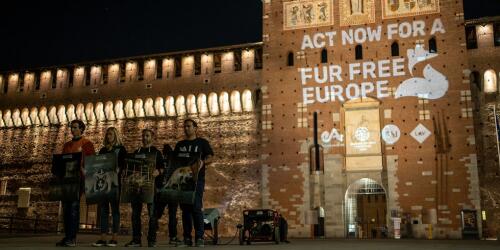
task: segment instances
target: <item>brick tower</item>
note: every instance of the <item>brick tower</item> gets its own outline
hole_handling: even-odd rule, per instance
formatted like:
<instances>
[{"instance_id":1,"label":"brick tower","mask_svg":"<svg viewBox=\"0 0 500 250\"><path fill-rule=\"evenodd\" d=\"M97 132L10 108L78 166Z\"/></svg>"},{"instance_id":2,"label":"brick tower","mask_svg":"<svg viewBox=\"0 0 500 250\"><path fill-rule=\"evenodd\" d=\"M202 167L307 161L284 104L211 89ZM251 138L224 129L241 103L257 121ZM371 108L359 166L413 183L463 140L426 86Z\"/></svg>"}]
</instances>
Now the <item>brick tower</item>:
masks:
<instances>
[{"instance_id":1,"label":"brick tower","mask_svg":"<svg viewBox=\"0 0 500 250\"><path fill-rule=\"evenodd\" d=\"M262 136L262 184L263 206L279 210L288 219L290 236L300 237L322 236L375 238L400 234L419 238L463 238L463 231L479 236L481 232L478 181L470 86L464 34L463 6L461 1L437 0L307 0L295 1L263 0L263 11ZM314 144L314 113L318 115L318 145ZM402 218L401 230L394 228L393 218Z\"/></svg>"}]
</instances>

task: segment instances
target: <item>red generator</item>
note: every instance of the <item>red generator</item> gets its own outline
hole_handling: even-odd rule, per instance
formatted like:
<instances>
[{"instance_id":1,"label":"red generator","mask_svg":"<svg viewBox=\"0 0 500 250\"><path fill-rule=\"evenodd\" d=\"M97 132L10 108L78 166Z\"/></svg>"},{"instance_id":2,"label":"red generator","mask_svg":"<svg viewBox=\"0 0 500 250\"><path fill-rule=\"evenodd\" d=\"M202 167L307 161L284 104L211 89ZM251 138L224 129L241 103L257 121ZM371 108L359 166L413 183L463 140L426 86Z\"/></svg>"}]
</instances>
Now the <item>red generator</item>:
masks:
<instances>
[{"instance_id":1,"label":"red generator","mask_svg":"<svg viewBox=\"0 0 500 250\"><path fill-rule=\"evenodd\" d=\"M240 229L239 242L241 246L246 242L247 245L249 245L253 242L273 242L279 245L280 239L280 227L279 225L280 217L278 212L270 209L255 209L251 210L245 210L243 213L243 225Z\"/></svg>"}]
</instances>

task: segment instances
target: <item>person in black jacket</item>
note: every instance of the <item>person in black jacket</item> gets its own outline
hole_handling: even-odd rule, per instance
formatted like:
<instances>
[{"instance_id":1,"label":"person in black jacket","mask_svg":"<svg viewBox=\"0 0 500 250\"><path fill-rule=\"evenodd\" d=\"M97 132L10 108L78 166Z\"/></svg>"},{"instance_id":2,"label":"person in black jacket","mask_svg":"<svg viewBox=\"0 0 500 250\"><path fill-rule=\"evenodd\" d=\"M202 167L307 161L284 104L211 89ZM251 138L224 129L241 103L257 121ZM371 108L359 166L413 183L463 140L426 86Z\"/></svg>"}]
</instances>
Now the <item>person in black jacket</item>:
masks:
<instances>
[{"instance_id":1,"label":"person in black jacket","mask_svg":"<svg viewBox=\"0 0 500 250\"><path fill-rule=\"evenodd\" d=\"M117 236L120 226L119 196L114 199L104 201L97 206L100 212L100 218L101 236L99 240L91 245L98 247L103 246L111 246L113 247L117 245ZM121 178L120 178L124 164L125 158L127 151L123 145L122 140L116 128L114 127L109 127L106 131L102 148L100 149L99 154L116 153L118 162L117 164L118 168L118 190L120 190ZM109 229L109 218L110 206L113 224L112 231L113 232L112 239L107 242L105 241L105 237Z\"/></svg>"},{"instance_id":2,"label":"person in black jacket","mask_svg":"<svg viewBox=\"0 0 500 250\"><path fill-rule=\"evenodd\" d=\"M135 153L142 154L156 154L156 170L154 175L157 176L159 175L160 171L163 171L163 160L162 153L156 147L152 145L154 140L155 134L152 129L142 129L142 147L136 150ZM143 203L139 201L131 203L132 211L132 227L133 239L128 243L124 246L131 247L138 247L142 246L141 235L142 235L141 228L141 216ZM151 228L151 224L154 219L154 207L153 203L148 203L147 206L149 218L148 246L152 247L156 246L156 241L149 236L152 235L153 226Z\"/></svg>"},{"instance_id":3,"label":"person in black jacket","mask_svg":"<svg viewBox=\"0 0 500 250\"><path fill-rule=\"evenodd\" d=\"M177 209L179 205L177 201L165 202L160 201L157 199L155 199L154 208L154 219L152 220L153 224L150 224L151 229L148 236L150 241L156 242L156 233L158 229L158 223L159 219L163 216L164 211L167 206L168 210L168 225L169 245L176 245L179 241L177 238ZM168 169L165 169L163 174L156 177L155 180L155 186L159 189L163 187L167 183L172 171L168 171ZM168 166L168 162L173 156L173 151L169 144L165 144L163 150L163 154L165 161L165 165Z\"/></svg>"}]
</instances>

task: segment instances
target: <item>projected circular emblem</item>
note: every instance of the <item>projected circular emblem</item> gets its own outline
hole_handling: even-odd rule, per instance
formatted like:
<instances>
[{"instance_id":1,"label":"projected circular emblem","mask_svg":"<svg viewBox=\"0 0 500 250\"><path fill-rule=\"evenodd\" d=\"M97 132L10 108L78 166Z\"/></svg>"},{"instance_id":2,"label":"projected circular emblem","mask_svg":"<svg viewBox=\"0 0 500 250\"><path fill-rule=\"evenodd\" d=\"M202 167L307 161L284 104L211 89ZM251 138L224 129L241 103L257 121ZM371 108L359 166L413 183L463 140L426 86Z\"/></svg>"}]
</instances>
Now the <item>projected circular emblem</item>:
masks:
<instances>
[{"instance_id":1,"label":"projected circular emblem","mask_svg":"<svg viewBox=\"0 0 500 250\"><path fill-rule=\"evenodd\" d=\"M360 142L365 142L369 139L370 135L368 128L364 127L358 127L356 130L354 135L356 139Z\"/></svg>"},{"instance_id":2,"label":"projected circular emblem","mask_svg":"<svg viewBox=\"0 0 500 250\"><path fill-rule=\"evenodd\" d=\"M390 124L389 124L385 126L382 131L382 139L388 144L392 144L396 143L399 139L401 134L399 129L396 125Z\"/></svg>"}]
</instances>

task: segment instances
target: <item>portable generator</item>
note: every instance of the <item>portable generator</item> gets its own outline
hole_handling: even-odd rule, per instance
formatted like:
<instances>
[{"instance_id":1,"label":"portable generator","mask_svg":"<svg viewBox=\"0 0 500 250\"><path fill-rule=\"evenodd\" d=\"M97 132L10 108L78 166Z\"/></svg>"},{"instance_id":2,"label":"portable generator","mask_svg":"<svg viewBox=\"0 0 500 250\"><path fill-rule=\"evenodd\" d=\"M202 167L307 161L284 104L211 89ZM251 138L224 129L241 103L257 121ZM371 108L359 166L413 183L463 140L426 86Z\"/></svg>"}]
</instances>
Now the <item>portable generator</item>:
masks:
<instances>
[{"instance_id":1,"label":"portable generator","mask_svg":"<svg viewBox=\"0 0 500 250\"><path fill-rule=\"evenodd\" d=\"M249 246L253 242L273 242L279 245L280 239L280 227L279 225L280 217L278 212L270 209L256 209L252 210L245 210L243 213L243 224L240 229L239 242L241 246L246 242Z\"/></svg>"}]
</instances>

